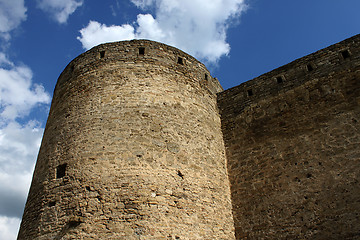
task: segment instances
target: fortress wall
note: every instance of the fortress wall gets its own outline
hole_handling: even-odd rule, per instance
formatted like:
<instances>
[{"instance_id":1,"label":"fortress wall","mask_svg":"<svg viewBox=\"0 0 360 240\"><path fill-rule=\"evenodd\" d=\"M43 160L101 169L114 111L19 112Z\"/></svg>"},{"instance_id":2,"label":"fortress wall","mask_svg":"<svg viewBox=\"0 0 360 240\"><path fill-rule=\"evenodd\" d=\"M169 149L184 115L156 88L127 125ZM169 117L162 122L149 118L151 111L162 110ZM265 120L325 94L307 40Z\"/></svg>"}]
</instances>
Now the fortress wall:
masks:
<instances>
[{"instance_id":1,"label":"fortress wall","mask_svg":"<svg viewBox=\"0 0 360 240\"><path fill-rule=\"evenodd\" d=\"M202 64L190 56L172 47L151 41L137 40L100 45L79 56L68 65L59 78L56 87L21 226L18 239L127 239L235 239L229 187L219 114L217 109L215 93L223 89Z\"/></svg>"},{"instance_id":2,"label":"fortress wall","mask_svg":"<svg viewBox=\"0 0 360 240\"><path fill-rule=\"evenodd\" d=\"M360 34L344 41L309 55L252 80L218 94L218 103L221 114L231 188L236 239L354 239L359 237L360 221L359 216L360 200L360 105Z\"/></svg>"}]
</instances>

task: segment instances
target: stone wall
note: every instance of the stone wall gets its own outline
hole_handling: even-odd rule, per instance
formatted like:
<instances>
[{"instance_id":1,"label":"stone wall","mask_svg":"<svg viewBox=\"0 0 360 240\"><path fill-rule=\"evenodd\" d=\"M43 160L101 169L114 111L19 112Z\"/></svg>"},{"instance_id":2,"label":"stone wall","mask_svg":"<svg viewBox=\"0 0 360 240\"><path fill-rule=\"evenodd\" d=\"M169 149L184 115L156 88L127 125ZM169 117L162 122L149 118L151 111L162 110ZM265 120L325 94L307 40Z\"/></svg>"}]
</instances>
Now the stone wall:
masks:
<instances>
[{"instance_id":1,"label":"stone wall","mask_svg":"<svg viewBox=\"0 0 360 240\"><path fill-rule=\"evenodd\" d=\"M212 78L205 66L192 57L177 49L163 44L145 40L129 41L99 45L76 58L66 67L58 80L19 234L18 239L192 239L360 239L360 181L360 34L344 41L309 55L224 92L217 80Z\"/></svg>"},{"instance_id":2,"label":"stone wall","mask_svg":"<svg viewBox=\"0 0 360 240\"><path fill-rule=\"evenodd\" d=\"M203 65L192 57L172 47L151 41L138 40L100 45L79 56L69 64L58 79L39 155L18 238L35 240L64 239L234 239L234 229L224 149L219 115L216 104L216 93L223 89Z\"/></svg>"},{"instance_id":3,"label":"stone wall","mask_svg":"<svg viewBox=\"0 0 360 240\"><path fill-rule=\"evenodd\" d=\"M231 188L236 239L360 239L360 183L360 105L360 34L344 41L297 60L284 66L238 86L227 90L218 95L218 102L221 114Z\"/></svg>"}]
</instances>

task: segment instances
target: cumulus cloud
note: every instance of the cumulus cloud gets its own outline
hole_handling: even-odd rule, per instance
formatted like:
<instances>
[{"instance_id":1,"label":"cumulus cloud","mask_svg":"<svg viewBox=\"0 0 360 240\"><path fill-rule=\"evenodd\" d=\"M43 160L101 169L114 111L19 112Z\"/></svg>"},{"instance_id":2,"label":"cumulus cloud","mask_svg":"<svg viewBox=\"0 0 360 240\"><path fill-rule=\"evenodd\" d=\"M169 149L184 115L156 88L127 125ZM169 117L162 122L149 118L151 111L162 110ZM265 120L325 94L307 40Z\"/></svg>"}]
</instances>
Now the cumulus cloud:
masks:
<instances>
[{"instance_id":1,"label":"cumulus cloud","mask_svg":"<svg viewBox=\"0 0 360 240\"><path fill-rule=\"evenodd\" d=\"M39 148L43 130L40 126L40 124L34 121L31 121L23 125L16 122L11 122L2 128L0 130L0 191L2 195L0 198L0 216L15 217L21 218L22 213L31 179L37 153Z\"/></svg>"},{"instance_id":2,"label":"cumulus cloud","mask_svg":"<svg viewBox=\"0 0 360 240\"><path fill-rule=\"evenodd\" d=\"M0 193L0 239L16 239L23 209L30 183L32 174L43 131L41 124L35 120L28 118L30 112L40 105L48 105L50 101L50 96L41 85L37 85L32 82L32 72L29 67L22 65L17 65L8 59L4 52L0 52ZM5 46L11 38L11 31L20 26L21 22L26 20L26 13L27 9L24 5L24 0L0 0L0 40L5 40Z\"/></svg>"},{"instance_id":3,"label":"cumulus cloud","mask_svg":"<svg viewBox=\"0 0 360 240\"><path fill-rule=\"evenodd\" d=\"M24 4L24 0L0 0L0 36L5 39L8 40L10 39L10 35L9 32L18 27L22 21L26 20L26 12L27 10Z\"/></svg>"},{"instance_id":4,"label":"cumulus cloud","mask_svg":"<svg viewBox=\"0 0 360 240\"><path fill-rule=\"evenodd\" d=\"M29 114L37 107L50 104L50 96L41 85L37 85L32 82L32 71L26 66L19 66L10 61L5 54L0 52L0 183L0 218L0 239L15 239L18 229L31 179L32 174L37 154L43 133L43 129L40 123L32 119L28 119Z\"/></svg>"},{"instance_id":5,"label":"cumulus cloud","mask_svg":"<svg viewBox=\"0 0 360 240\"><path fill-rule=\"evenodd\" d=\"M12 239L16 239L17 234L20 222L20 219L18 218L12 218L1 216L0 217L0 239L7 240Z\"/></svg>"},{"instance_id":6,"label":"cumulus cloud","mask_svg":"<svg viewBox=\"0 0 360 240\"><path fill-rule=\"evenodd\" d=\"M80 30L82 37L77 38L81 41L84 48L89 49L94 46L94 43L98 44L108 42L118 41L119 39L126 40L135 39L134 29L131 25L125 24L121 26L106 26L105 24L101 24L95 21L90 21L87 27Z\"/></svg>"},{"instance_id":7,"label":"cumulus cloud","mask_svg":"<svg viewBox=\"0 0 360 240\"><path fill-rule=\"evenodd\" d=\"M0 68L0 118L11 120L28 115L31 109L40 103L48 103L50 98L41 85L32 84L32 72L28 67L24 66L14 66L9 69Z\"/></svg>"},{"instance_id":8,"label":"cumulus cloud","mask_svg":"<svg viewBox=\"0 0 360 240\"><path fill-rule=\"evenodd\" d=\"M9 60L7 58L5 54L1 52L0 53L0 67L3 66L13 66L13 63Z\"/></svg>"},{"instance_id":9,"label":"cumulus cloud","mask_svg":"<svg viewBox=\"0 0 360 240\"><path fill-rule=\"evenodd\" d=\"M83 5L83 0L37 0L37 4L39 8L48 13L59 23L62 24L66 23L69 16L73 13L74 13L77 8Z\"/></svg>"},{"instance_id":10,"label":"cumulus cloud","mask_svg":"<svg viewBox=\"0 0 360 240\"><path fill-rule=\"evenodd\" d=\"M191 54L200 59L210 62L216 62L220 57L228 54L230 50L230 46L226 41L226 32L229 26L237 20L247 7L244 0L214 0L210 1L206 0L131 0L135 5L145 11L151 11L155 14L139 14L136 21L132 25L127 24L116 26L107 26L91 20L87 27L80 30L81 36L77 38L82 44L85 50L104 42L125 40L135 38L139 39L144 38L162 42L175 46ZM112 29L117 31L109 33Z\"/></svg>"}]
</instances>

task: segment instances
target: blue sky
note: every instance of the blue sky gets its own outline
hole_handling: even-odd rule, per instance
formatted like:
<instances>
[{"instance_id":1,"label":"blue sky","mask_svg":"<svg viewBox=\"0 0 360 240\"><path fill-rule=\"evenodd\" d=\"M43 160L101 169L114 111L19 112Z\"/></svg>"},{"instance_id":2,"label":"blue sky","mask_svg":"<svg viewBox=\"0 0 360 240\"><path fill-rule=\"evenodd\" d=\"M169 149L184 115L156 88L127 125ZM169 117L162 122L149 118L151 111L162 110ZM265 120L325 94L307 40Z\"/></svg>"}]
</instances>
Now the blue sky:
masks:
<instances>
[{"instance_id":1,"label":"blue sky","mask_svg":"<svg viewBox=\"0 0 360 240\"><path fill-rule=\"evenodd\" d=\"M0 239L15 239L32 174L33 169L50 105L51 97L57 78L66 65L75 57L89 48L103 42L139 38L146 38L163 42L179 48L194 56L207 65L213 76L218 78L225 89L235 86L294 60L359 33L360 27L360 0L354 0L184 0L106 0L102 1L86 0L0 0L0 187Z\"/></svg>"}]
</instances>

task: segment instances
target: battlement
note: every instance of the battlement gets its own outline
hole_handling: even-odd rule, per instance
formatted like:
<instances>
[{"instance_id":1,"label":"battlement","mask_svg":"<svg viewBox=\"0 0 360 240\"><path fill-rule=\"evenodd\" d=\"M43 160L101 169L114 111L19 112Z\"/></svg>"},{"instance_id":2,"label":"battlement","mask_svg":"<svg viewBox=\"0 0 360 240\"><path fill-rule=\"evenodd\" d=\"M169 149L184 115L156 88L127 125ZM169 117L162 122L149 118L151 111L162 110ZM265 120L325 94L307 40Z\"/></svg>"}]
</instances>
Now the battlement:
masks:
<instances>
[{"instance_id":1,"label":"battlement","mask_svg":"<svg viewBox=\"0 0 360 240\"><path fill-rule=\"evenodd\" d=\"M248 106L272 96L288 91L306 83L306 82L326 76L345 69L349 68L349 65L359 65L360 61L360 35L356 35L343 41L296 60L292 62L232 88L226 90L218 94L219 102L221 104L223 98L237 103L237 107L233 110L239 113L243 111ZM225 112L225 108L234 108L230 105L228 105L228 101L222 108Z\"/></svg>"}]
</instances>

